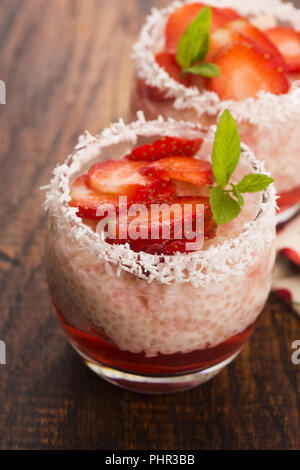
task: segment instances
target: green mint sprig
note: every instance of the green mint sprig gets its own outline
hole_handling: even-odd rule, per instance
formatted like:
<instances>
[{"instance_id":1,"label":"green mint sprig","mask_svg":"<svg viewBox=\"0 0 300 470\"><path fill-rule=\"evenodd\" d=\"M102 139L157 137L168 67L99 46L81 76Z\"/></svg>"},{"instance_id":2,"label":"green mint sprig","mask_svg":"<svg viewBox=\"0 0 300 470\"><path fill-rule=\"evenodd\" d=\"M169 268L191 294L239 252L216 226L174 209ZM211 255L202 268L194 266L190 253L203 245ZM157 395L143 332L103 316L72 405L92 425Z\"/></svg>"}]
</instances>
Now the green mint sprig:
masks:
<instances>
[{"instance_id":1,"label":"green mint sprig","mask_svg":"<svg viewBox=\"0 0 300 470\"><path fill-rule=\"evenodd\" d=\"M211 21L212 17L212 11L210 7L204 7L193 21L189 25L180 39L177 50L176 61L181 66L183 73L190 73L204 76L212 78L220 76L219 68L215 65L210 63L204 63L203 61L208 53L210 42Z\"/></svg>"},{"instance_id":2,"label":"green mint sprig","mask_svg":"<svg viewBox=\"0 0 300 470\"><path fill-rule=\"evenodd\" d=\"M244 203L244 199L242 194L250 192L258 192L267 188L274 180L269 176L262 174L248 174L237 184L230 183L230 179L236 168L240 158L241 150L240 139L236 123L229 111L225 110L219 120L213 146L212 157L212 169L215 179L216 186L210 188L210 203L214 218L219 225L229 222L238 216Z\"/></svg>"}]
</instances>

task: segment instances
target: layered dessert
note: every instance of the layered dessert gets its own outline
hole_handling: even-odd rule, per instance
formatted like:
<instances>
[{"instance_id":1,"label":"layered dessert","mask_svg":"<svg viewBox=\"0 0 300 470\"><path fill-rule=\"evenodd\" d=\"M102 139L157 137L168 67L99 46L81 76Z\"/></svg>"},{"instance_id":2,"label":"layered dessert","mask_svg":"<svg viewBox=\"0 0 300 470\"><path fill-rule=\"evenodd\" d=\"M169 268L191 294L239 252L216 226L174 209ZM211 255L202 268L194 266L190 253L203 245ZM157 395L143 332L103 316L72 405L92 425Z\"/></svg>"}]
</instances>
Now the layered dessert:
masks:
<instances>
[{"instance_id":1,"label":"layered dessert","mask_svg":"<svg viewBox=\"0 0 300 470\"><path fill-rule=\"evenodd\" d=\"M291 206L297 208L300 197L300 141L298 135L300 120L300 10L278 0L254 1L224 0L215 1L209 0L204 3L190 1L174 3L162 10L155 9L147 19L133 53L136 72L132 97L132 110L142 109L149 120L159 115L198 122L205 126L214 124L225 107L230 110L237 121L242 140L248 144L258 159L265 161L267 168L272 174L281 197L278 202L285 214L292 215ZM282 215L279 220L285 220Z\"/></svg>"},{"instance_id":2,"label":"layered dessert","mask_svg":"<svg viewBox=\"0 0 300 470\"><path fill-rule=\"evenodd\" d=\"M227 111L217 127L207 131L199 124L160 119L147 122L141 112L137 121L127 126L122 120L94 138L89 134L81 137L75 151L63 165L57 167L48 189L46 205L50 215L46 249L47 274L53 307L70 341L91 368L108 380L135 390L157 392L185 389L207 380L235 357L252 332L270 291L275 252L275 191L262 163L256 160L245 144L240 145L233 119ZM165 218L166 208L174 206L183 210ZM138 232L146 234L144 238L136 237L131 229L137 219ZM161 205L160 215L149 215L154 205ZM181 228L188 221L190 230L177 233L175 226ZM165 238L161 229L167 225L169 233ZM138 206L138 216L134 217L131 210ZM158 235L153 236L153 227L159 228Z\"/></svg>"}]
</instances>

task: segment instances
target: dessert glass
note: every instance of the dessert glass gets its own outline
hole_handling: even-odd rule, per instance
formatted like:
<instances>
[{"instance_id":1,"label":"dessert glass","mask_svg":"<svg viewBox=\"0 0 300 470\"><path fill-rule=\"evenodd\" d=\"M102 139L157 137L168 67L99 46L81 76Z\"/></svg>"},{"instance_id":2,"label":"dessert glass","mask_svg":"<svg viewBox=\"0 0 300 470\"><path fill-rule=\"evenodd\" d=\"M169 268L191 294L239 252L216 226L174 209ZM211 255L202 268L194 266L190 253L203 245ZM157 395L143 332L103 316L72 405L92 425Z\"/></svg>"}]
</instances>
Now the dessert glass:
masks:
<instances>
[{"instance_id":1,"label":"dessert glass","mask_svg":"<svg viewBox=\"0 0 300 470\"><path fill-rule=\"evenodd\" d=\"M291 80L290 92L281 96L261 91L256 99L250 98L240 101L229 100L223 101L213 92L206 90L201 91L195 87L188 88L171 78L166 71L155 62L155 54L164 49L164 30L166 21L170 13L185 3L195 3L195 0L188 0L173 3L167 8L160 10L154 9L143 27L138 41L134 47L133 57L135 62L135 76L133 87L131 105L133 116L138 109L143 111L147 119L154 119L160 116L198 122L205 126L214 125L225 108L229 109L237 122L242 141L249 145L258 159L263 160L274 178L277 190L281 196L278 202L280 210L277 216L278 223L284 222L300 208L300 141L299 137L300 115L300 76L295 74ZM239 13L250 18L256 26L262 29L281 24L289 25L300 31L300 11L290 3L284 3L279 0L254 0L250 1L232 0L205 0L204 4L220 7L233 8Z\"/></svg>"},{"instance_id":2,"label":"dessert glass","mask_svg":"<svg viewBox=\"0 0 300 470\"><path fill-rule=\"evenodd\" d=\"M209 160L215 128L204 130L200 124L179 122L161 119L147 122L140 112L137 121L127 125L121 120L94 138L89 133L81 137L74 153L69 156L64 164L56 168L47 192L46 207L49 213L49 224L46 246L46 263L48 282L54 310L70 342L89 367L107 381L131 390L149 393L166 393L185 390L205 382L213 377L236 357L254 329L269 293L275 256L275 214L276 198L273 184L264 192L251 195L240 216L233 222L220 227L215 239L207 241L201 251L171 256L161 256L133 252L128 245L109 245L76 215L77 209L69 207L69 188L75 178L86 171L91 165L102 159L122 157L136 146L166 135L189 139L204 138L204 143L199 153L200 158ZM264 165L255 159L247 146L242 145L242 154L237 173L250 172L265 173Z\"/></svg>"}]
</instances>

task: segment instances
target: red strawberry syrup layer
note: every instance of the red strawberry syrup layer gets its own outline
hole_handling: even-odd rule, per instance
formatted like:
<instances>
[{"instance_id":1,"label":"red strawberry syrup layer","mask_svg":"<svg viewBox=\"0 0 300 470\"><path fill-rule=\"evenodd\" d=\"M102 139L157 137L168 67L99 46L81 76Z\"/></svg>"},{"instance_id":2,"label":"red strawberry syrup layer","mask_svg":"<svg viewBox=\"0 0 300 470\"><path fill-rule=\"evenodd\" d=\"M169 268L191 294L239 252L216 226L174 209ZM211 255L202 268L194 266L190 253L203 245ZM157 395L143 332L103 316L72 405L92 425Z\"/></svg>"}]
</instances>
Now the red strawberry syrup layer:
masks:
<instances>
[{"instance_id":1,"label":"red strawberry syrup layer","mask_svg":"<svg viewBox=\"0 0 300 470\"><path fill-rule=\"evenodd\" d=\"M172 6L160 11L156 11L148 18L139 41L135 46L136 78L133 89L132 102L133 115L140 108L149 120L159 115L198 122L205 126L215 124L221 111L226 107L230 110L237 121L242 140L250 146L258 159L263 160L274 178L277 190L282 194L282 201L277 202L283 211L300 201L300 143L298 130L300 125L300 11L291 5L288 6L279 0L270 1L238 2L231 0L220 0L220 8L212 7L212 18L209 50L204 62L213 63L219 67L220 77L208 78L191 74L184 74L176 60L176 52L180 38L190 23L208 2L182 2L182 6Z\"/></svg>"},{"instance_id":2,"label":"red strawberry syrup layer","mask_svg":"<svg viewBox=\"0 0 300 470\"><path fill-rule=\"evenodd\" d=\"M209 347L189 353L185 353L163 354L159 353L153 357L148 357L143 353L133 353L121 350L111 342L104 332L99 329L88 327L81 329L74 328L58 310L54 307L54 311L66 334L70 339L72 343L83 355L100 364L111 367L118 370L145 375L163 376L190 373L209 368L224 361L236 353L250 337L254 331L256 324L248 326L244 331L213 347Z\"/></svg>"},{"instance_id":3,"label":"red strawberry syrup layer","mask_svg":"<svg viewBox=\"0 0 300 470\"><path fill-rule=\"evenodd\" d=\"M210 159L213 134L194 124L160 121L145 122L140 115L140 120L126 127L122 122L113 126L95 138L88 136L81 140L76 152L62 165L55 170L55 175L49 187L46 205L49 211L49 227L46 249L47 276L54 309L71 343L86 357L97 363L128 372L156 376L182 374L204 369L223 361L238 351L251 334L269 293L275 253L275 194L273 186L262 193L245 195L245 205L240 215L228 224L217 226L212 217L206 193L212 182ZM158 184L166 184L164 198L202 201L204 208L204 247L196 252L186 252L185 244L175 247L173 241L150 240L147 244L139 245L129 238L125 241L105 240L94 230L100 216L95 207L109 203L116 204L115 196L128 194L133 202L143 200L146 208L153 198L158 201L163 191L158 191ZM263 173L264 167L243 147L242 158L232 180L239 181L244 174L251 172Z\"/></svg>"}]
</instances>

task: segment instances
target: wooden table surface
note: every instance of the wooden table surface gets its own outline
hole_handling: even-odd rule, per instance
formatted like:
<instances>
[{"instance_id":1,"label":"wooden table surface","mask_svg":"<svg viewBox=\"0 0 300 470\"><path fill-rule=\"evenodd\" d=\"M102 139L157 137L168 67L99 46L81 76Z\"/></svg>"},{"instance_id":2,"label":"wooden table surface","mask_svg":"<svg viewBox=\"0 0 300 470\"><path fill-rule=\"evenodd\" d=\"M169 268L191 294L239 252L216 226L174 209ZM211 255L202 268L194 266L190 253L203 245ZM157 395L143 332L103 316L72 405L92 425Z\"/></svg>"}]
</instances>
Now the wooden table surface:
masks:
<instances>
[{"instance_id":1,"label":"wooden table surface","mask_svg":"<svg viewBox=\"0 0 300 470\"><path fill-rule=\"evenodd\" d=\"M237 360L211 382L192 391L170 396L144 396L120 390L104 382L88 370L68 344L51 310L43 265L43 251L46 215L41 206L44 196L39 190L40 186L47 183L56 162L62 162L75 144L77 135L85 129L96 132L120 116L126 116L132 71L129 55L145 15L153 5L162 6L168 4L168 0L1 0L0 31L0 78L7 84L7 105L0 105L0 183L1 193L0 216L0 339L5 341L7 349L7 365L0 365L0 449L180 449L300 449L300 366L291 364L292 342L300 337L300 320L283 304L272 295L263 313L256 333Z\"/></svg>"}]
</instances>

